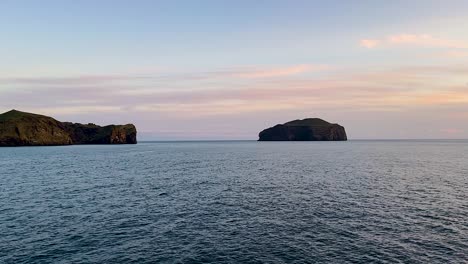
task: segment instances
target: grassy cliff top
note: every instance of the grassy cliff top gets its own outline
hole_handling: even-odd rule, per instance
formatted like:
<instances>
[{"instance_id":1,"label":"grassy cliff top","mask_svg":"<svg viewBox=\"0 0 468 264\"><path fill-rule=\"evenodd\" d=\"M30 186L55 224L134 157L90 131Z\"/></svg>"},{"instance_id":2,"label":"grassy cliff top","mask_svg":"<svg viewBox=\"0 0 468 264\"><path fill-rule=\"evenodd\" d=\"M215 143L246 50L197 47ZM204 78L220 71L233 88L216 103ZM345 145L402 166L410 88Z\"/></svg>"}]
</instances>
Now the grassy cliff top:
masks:
<instances>
[{"instance_id":1,"label":"grassy cliff top","mask_svg":"<svg viewBox=\"0 0 468 264\"><path fill-rule=\"evenodd\" d=\"M52 119L51 117L30 113L20 111L16 110L13 109L0 115L0 121L6 121L19 120L35 118L48 118Z\"/></svg>"},{"instance_id":2,"label":"grassy cliff top","mask_svg":"<svg viewBox=\"0 0 468 264\"><path fill-rule=\"evenodd\" d=\"M59 122L53 118L48 116L31 113L25 112L20 111L13 109L0 115L0 122L11 121L27 121L29 122L33 120L45 120L43 119L53 120ZM79 126L89 128L101 128L101 126L92 123L86 124L75 123L69 122L61 122L62 124L70 126ZM132 124L127 124L125 125L108 125L104 127L128 127L130 128L135 126Z\"/></svg>"}]
</instances>

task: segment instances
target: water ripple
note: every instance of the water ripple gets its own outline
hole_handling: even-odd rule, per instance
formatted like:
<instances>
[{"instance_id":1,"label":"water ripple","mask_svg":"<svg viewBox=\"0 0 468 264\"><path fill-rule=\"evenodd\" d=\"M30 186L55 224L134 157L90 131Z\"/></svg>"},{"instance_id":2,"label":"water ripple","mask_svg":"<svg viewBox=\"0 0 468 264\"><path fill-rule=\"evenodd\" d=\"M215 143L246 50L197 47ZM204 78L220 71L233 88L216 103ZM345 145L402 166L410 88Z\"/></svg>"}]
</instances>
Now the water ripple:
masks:
<instances>
[{"instance_id":1,"label":"water ripple","mask_svg":"<svg viewBox=\"0 0 468 264\"><path fill-rule=\"evenodd\" d=\"M0 263L382 263L468 263L468 163L468 141L449 142L432 141L380 142L351 141L338 143L330 142L291 143L223 142L145 143L134 146L79 146L0 149Z\"/></svg>"}]
</instances>

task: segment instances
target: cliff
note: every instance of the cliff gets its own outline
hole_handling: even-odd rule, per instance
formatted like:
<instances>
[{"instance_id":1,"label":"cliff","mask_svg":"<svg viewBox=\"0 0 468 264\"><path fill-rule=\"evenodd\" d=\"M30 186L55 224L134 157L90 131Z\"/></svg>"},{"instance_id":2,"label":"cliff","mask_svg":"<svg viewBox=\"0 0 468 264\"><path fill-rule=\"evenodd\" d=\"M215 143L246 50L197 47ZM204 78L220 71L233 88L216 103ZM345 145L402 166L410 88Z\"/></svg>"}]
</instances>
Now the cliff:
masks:
<instances>
[{"instance_id":1,"label":"cliff","mask_svg":"<svg viewBox=\"0 0 468 264\"><path fill-rule=\"evenodd\" d=\"M0 146L46 146L61 145L84 144L137 144L136 138L137 132L134 125L113 125L102 127L92 124L85 125L58 121L50 117L13 110L0 115Z\"/></svg>"},{"instance_id":2,"label":"cliff","mask_svg":"<svg viewBox=\"0 0 468 264\"><path fill-rule=\"evenodd\" d=\"M284 124L279 124L273 127L264 130L259 133L259 141L344 141L348 139L345 130L345 128L337 124L333 124L318 118L309 118L307 119L290 121Z\"/></svg>"},{"instance_id":3,"label":"cliff","mask_svg":"<svg viewBox=\"0 0 468 264\"><path fill-rule=\"evenodd\" d=\"M76 144L136 144L137 141L136 136L137 134L135 126L130 124L124 125L111 125L102 127L94 124L86 124L88 125L74 123L64 122L65 129L69 134L72 140Z\"/></svg>"}]
</instances>

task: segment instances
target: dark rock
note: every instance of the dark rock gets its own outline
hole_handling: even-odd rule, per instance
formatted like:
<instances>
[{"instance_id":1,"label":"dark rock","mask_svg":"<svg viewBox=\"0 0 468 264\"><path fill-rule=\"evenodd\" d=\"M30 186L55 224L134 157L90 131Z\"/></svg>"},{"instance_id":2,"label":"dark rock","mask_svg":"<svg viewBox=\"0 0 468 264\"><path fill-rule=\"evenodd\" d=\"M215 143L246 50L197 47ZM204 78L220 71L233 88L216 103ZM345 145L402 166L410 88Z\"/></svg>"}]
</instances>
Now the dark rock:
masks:
<instances>
[{"instance_id":1,"label":"dark rock","mask_svg":"<svg viewBox=\"0 0 468 264\"><path fill-rule=\"evenodd\" d=\"M113 125L102 127L92 124L85 125L66 122L60 122L50 117L29 113L12 110L0 115L0 146L44 146L61 145L84 144L137 144L136 136L137 132L134 125Z\"/></svg>"},{"instance_id":2,"label":"dark rock","mask_svg":"<svg viewBox=\"0 0 468 264\"><path fill-rule=\"evenodd\" d=\"M83 124L64 122L65 129L70 135L74 144L136 144L137 142L136 136L137 134L135 126L130 124L126 125L111 125L102 127L94 124Z\"/></svg>"},{"instance_id":3,"label":"dark rock","mask_svg":"<svg viewBox=\"0 0 468 264\"><path fill-rule=\"evenodd\" d=\"M296 120L283 124L279 124L273 127L266 129L259 133L259 141L347 141L347 136L344 127L337 124L333 124L318 118L307 118L309 119Z\"/></svg>"}]
</instances>

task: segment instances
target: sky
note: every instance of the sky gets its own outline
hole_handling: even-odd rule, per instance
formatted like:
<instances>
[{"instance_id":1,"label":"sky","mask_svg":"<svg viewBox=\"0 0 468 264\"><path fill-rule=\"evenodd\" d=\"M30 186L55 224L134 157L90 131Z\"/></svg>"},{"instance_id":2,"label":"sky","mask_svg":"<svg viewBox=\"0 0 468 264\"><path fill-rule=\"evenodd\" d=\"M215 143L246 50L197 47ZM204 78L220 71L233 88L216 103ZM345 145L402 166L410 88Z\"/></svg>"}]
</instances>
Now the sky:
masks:
<instances>
[{"instance_id":1,"label":"sky","mask_svg":"<svg viewBox=\"0 0 468 264\"><path fill-rule=\"evenodd\" d=\"M139 140L190 140L257 139L261 129L292 120L313 117L317 117L345 126L349 139L443 139L468 138L468 0L358 1L296 1L292 0L276 1L187 1L103 0L99 1L43 0L1 0L0 8L0 113L13 109L53 116L60 121L105 124L135 123L139 132Z\"/></svg>"}]
</instances>

